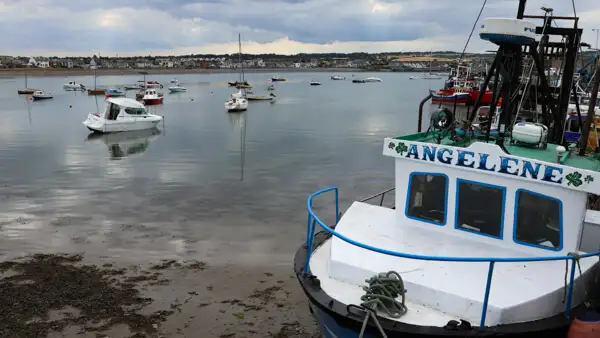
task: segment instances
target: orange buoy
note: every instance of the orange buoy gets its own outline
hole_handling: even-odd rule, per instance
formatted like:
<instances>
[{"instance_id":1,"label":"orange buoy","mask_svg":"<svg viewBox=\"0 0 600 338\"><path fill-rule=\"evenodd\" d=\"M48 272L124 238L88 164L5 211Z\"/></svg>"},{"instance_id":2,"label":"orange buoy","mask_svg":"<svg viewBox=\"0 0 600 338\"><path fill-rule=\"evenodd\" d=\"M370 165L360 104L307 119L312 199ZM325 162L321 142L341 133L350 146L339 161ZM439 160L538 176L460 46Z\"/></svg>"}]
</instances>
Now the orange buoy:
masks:
<instances>
[{"instance_id":1,"label":"orange buoy","mask_svg":"<svg viewBox=\"0 0 600 338\"><path fill-rule=\"evenodd\" d=\"M568 338L595 338L600 337L600 313L589 311L580 316L576 317L572 322L569 328L568 334Z\"/></svg>"}]
</instances>

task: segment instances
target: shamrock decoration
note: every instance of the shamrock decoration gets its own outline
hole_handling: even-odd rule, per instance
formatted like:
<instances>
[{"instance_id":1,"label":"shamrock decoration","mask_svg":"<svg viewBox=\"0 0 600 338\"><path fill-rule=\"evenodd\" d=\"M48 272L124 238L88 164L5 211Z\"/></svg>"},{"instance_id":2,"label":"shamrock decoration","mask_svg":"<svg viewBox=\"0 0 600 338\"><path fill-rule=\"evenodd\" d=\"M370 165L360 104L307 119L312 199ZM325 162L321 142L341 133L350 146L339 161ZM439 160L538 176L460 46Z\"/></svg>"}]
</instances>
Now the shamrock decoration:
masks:
<instances>
[{"instance_id":1,"label":"shamrock decoration","mask_svg":"<svg viewBox=\"0 0 600 338\"><path fill-rule=\"evenodd\" d=\"M399 153L401 155L408 150L408 148L403 142L399 142L395 149L397 153Z\"/></svg>"},{"instance_id":2,"label":"shamrock decoration","mask_svg":"<svg viewBox=\"0 0 600 338\"><path fill-rule=\"evenodd\" d=\"M587 175L584 179L584 181L588 184L594 181L594 179L591 175Z\"/></svg>"},{"instance_id":3,"label":"shamrock decoration","mask_svg":"<svg viewBox=\"0 0 600 338\"><path fill-rule=\"evenodd\" d=\"M393 150L395 148L395 144L392 142L390 142L388 146L388 148Z\"/></svg>"},{"instance_id":4,"label":"shamrock decoration","mask_svg":"<svg viewBox=\"0 0 600 338\"><path fill-rule=\"evenodd\" d=\"M580 186L583 182L581 180L582 174L578 172L574 172L567 175L566 176L567 182L568 180L568 185L572 185L576 187Z\"/></svg>"}]
</instances>

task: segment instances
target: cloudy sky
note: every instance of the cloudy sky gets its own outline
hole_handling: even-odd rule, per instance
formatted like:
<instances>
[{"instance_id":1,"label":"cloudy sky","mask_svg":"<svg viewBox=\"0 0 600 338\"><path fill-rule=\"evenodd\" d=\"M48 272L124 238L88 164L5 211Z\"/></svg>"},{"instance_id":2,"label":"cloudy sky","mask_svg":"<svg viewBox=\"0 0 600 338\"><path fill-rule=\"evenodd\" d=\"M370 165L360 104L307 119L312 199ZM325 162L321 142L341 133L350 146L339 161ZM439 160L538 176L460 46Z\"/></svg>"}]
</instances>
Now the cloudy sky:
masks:
<instances>
[{"instance_id":1,"label":"cloudy sky","mask_svg":"<svg viewBox=\"0 0 600 338\"><path fill-rule=\"evenodd\" d=\"M232 53L237 51L236 41L238 32L242 34L244 52L289 54L319 52L378 52L444 50L461 50L466 40L483 0L99 0L0 0L0 55L90 55L99 53L106 56L123 55L161 55L199 53ZM595 45L596 35L591 28L600 28L600 0L575 0L577 12L581 19L580 24L585 29L584 40ZM515 17L518 0L489 0L481 17ZM556 15L573 15L571 0L529 0L527 14L541 14L540 6L553 7ZM474 35L468 51L484 51L494 47Z\"/></svg>"}]
</instances>

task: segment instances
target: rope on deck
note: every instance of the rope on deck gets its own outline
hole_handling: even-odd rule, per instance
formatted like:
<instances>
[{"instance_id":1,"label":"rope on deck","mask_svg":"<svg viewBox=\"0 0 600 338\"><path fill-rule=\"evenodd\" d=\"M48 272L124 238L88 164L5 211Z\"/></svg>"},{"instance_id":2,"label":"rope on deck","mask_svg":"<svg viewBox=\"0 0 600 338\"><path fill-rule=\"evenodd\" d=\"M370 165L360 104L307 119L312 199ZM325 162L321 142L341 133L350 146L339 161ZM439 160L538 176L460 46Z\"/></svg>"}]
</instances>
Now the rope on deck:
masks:
<instances>
[{"instance_id":1,"label":"rope on deck","mask_svg":"<svg viewBox=\"0 0 600 338\"><path fill-rule=\"evenodd\" d=\"M383 312L388 316L392 318L398 318L406 314L408 310L405 304L405 298L406 290L400 274L394 271L390 271L372 277L366 281L369 285L363 287L366 293L361 298L361 305L366 311L366 313L359 336L359 338L363 338L369 318L372 318L383 338L387 337L377 318L376 314L378 311ZM396 300L401 296L401 301Z\"/></svg>"}]
</instances>

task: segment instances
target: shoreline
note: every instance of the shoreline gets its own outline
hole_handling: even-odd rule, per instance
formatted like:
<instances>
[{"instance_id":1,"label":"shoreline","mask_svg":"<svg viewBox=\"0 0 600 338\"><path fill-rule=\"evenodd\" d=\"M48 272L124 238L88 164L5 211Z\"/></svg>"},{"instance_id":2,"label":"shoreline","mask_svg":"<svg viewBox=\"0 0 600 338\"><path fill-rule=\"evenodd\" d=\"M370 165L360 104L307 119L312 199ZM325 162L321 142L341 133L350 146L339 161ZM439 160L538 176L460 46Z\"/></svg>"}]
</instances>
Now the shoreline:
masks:
<instances>
[{"instance_id":1,"label":"shoreline","mask_svg":"<svg viewBox=\"0 0 600 338\"><path fill-rule=\"evenodd\" d=\"M96 75L101 76L140 75L140 72L146 72L150 75L170 75L193 74L222 74L237 73L238 69L195 69L171 68L169 69L100 69L96 70ZM31 68L29 69L0 69L0 77L17 77L27 75L32 77L69 76L94 76L94 70L78 69L49 69ZM372 72L391 72L391 70L378 70L380 71L351 68L252 68L244 70L247 73L284 73L307 72L331 73Z\"/></svg>"}]
</instances>

